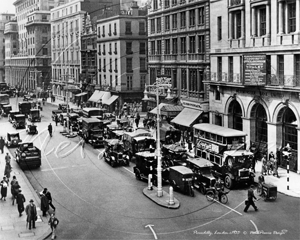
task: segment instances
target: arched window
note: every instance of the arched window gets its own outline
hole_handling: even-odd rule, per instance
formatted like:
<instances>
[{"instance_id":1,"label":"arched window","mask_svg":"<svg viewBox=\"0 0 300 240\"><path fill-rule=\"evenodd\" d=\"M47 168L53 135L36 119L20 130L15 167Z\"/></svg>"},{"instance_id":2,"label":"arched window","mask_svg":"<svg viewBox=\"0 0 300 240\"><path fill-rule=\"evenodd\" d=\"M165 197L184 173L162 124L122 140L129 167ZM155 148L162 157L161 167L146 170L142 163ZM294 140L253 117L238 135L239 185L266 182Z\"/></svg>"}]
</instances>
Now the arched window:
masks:
<instances>
[{"instance_id":1,"label":"arched window","mask_svg":"<svg viewBox=\"0 0 300 240\"><path fill-rule=\"evenodd\" d=\"M232 101L229 107L229 114L231 117L231 121L233 121L229 124L231 128L242 131L243 129L242 114L242 110L240 104L235 100L233 101Z\"/></svg>"},{"instance_id":2,"label":"arched window","mask_svg":"<svg viewBox=\"0 0 300 240\"><path fill-rule=\"evenodd\" d=\"M255 123L256 129L255 127L256 134L255 138L256 142L265 143L267 143L267 134L268 136L267 127L267 122L266 124L267 118L266 112L265 110L261 104L257 104L255 116Z\"/></svg>"}]
</instances>

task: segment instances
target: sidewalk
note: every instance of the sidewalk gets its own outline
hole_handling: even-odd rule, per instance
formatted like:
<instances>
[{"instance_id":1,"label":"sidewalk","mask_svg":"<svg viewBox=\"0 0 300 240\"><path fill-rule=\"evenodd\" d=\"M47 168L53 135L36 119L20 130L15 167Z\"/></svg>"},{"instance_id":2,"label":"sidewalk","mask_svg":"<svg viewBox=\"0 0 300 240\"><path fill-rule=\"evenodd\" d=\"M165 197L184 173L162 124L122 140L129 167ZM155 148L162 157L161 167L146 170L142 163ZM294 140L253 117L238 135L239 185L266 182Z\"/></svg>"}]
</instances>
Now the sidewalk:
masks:
<instances>
[{"instance_id":1,"label":"sidewalk","mask_svg":"<svg viewBox=\"0 0 300 240\"><path fill-rule=\"evenodd\" d=\"M43 217L40 208L40 199L28 180L24 172L20 169L18 165L12 156L11 162L12 170L10 180L11 181L13 176L16 176L18 182L21 187L23 195L25 196L26 201L24 204L24 208L28 205L30 200L33 199L35 204L37 208L37 212L38 218L36 222L36 228L31 230L26 227L26 216L25 210L20 218L16 203L12 206L12 199L11 194L10 181L8 188L6 201L0 199L0 240L8 240L20 239L24 238L33 240L38 239L45 239L51 234L51 230L48 224L48 217ZM1 181L3 179L3 175L5 166L5 162L4 157L8 151L8 150L5 146L4 150L4 154L0 154L1 157L0 162Z\"/></svg>"}]
</instances>

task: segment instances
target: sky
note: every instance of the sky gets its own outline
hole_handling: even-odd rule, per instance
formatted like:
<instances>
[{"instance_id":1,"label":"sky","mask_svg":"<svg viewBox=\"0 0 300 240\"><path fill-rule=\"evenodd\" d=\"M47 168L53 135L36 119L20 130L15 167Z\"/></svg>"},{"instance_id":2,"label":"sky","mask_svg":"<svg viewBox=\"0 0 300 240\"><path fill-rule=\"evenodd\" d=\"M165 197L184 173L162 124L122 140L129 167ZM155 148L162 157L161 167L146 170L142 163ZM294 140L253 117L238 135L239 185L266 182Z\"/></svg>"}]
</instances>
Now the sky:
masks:
<instances>
[{"instance_id":1,"label":"sky","mask_svg":"<svg viewBox=\"0 0 300 240\"><path fill-rule=\"evenodd\" d=\"M12 4L17 0L1 0L0 13L11 13L15 14L15 6Z\"/></svg>"}]
</instances>

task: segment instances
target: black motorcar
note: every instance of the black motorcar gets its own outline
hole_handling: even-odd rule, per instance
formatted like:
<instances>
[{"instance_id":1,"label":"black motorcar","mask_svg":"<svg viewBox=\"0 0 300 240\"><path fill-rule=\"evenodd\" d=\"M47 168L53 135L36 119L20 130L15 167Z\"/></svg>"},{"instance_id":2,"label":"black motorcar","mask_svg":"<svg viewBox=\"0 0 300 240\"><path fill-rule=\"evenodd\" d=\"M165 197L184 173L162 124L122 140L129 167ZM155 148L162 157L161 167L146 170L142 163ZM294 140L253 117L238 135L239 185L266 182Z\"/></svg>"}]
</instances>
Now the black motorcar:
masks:
<instances>
[{"instance_id":1,"label":"black motorcar","mask_svg":"<svg viewBox=\"0 0 300 240\"><path fill-rule=\"evenodd\" d=\"M192 184L193 182L194 174L192 170L184 166L175 166L169 168L169 179L170 185L175 189L173 190L178 190L193 197L194 197L194 192Z\"/></svg>"},{"instance_id":2,"label":"black motorcar","mask_svg":"<svg viewBox=\"0 0 300 240\"><path fill-rule=\"evenodd\" d=\"M106 143L105 151L104 153L104 157L105 161L111 165L113 167L122 165L129 166L129 160L127 156L125 155L124 154L124 146L122 142L118 139L109 139L105 141Z\"/></svg>"},{"instance_id":3,"label":"black motorcar","mask_svg":"<svg viewBox=\"0 0 300 240\"><path fill-rule=\"evenodd\" d=\"M12 106L10 105L3 105L2 108L3 112L3 116L5 117L9 115L10 111L12 110Z\"/></svg>"},{"instance_id":4,"label":"black motorcar","mask_svg":"<svg viewBox=\"0 0 300 240\"><path fill-rule=\"evenodd\" d=\"M30 109L32 109L32 103L30 102L21 102L18 104L19 110L20 113L26 115L27 117L30 113Z\"/></svg>"},{"instance_id":5,"label":"black motorcar","mask_svg":"<svg viewBox=\"0 0 300 240\"><path fill-rule=\"evenodd\" d=\"M24 114L18 114L14 116L16 117L15 118L13 122L13 127L17 129L18 128L25 128L26 122L26 118Z\"/></svg>"},{"instance_id":6,"label":"black motorcar","mask_svg":"<svg viewBox=\"0 0 300 240\"><path fill-rule=\"evenodd\" d=\"M187 150L177 143L173 144L163 145L162 148L162 155L164 160L169 163L170 166L176 166L180 165L185 166L186 164L186 159L188 158L187 151Z\"/></svg>"},{"instance_id":7,"label":"black motorcar","mask_svg":"<svg viewBox=\"0 0 300 240\"><path fill-rule=\"evenodd\" d=\"M28 121L35 122L40 122L41 120L40 110L38 109L31 109L29 114L28 117Z\"/></svg>"},{"instance_id":8,"label":"black motorcar","mask_svg":"<svg viewBox=\"0 0 300 240\"><path fill-rule=\"evenodd\" d=\"M62 110L53 110L52 113L52 119L54 122L57 115L59 118L59 116L62 112Z\"/></svg>"},{"instance_id":9,"label":"black motorcar","mask_svg":"<svg viewBox=\"0 0 300 240\"><path fill-rule=\"evenodd\" d=\"M15 119L15 115L17 115L21 113L17 110L12 110L9 112L8 119L11 124L12 122L13 124L13 122Z\"/></svg>"},{"instance_id":10,"label":"black motorcar","mask_svg":"<svg viewBox=\"0 0 300 240\"><path fill-rule=\"evenodd\" d=\"M26 132L29 134L33 134L31 135L38 134L37 126L32 123L33 124L28 124L27 127Z\"/></svg>"},{"instance_id":11,"label":"black motorcar","mask_svg":"<svg viewBox=\"0 0 300 240\"><path fill-rule=\"evenodd\" d=\"M10 148L18 147L19 143L23 142L22 141L20 138L20 134L17 132L11 132L7 133L6 145L9 149Z\"/></svg>"},{"instance_id":12,"label":"black motorcar","mask_svg":"<svg viewBox=\"0 0 300 240\"><path fill-rule=\"evenodd\" d=\"M63 112L67 112L67 109L71 107L70 106L64 103L58 105L58 110L62 110Z\"/></svg>"}]
</instances>

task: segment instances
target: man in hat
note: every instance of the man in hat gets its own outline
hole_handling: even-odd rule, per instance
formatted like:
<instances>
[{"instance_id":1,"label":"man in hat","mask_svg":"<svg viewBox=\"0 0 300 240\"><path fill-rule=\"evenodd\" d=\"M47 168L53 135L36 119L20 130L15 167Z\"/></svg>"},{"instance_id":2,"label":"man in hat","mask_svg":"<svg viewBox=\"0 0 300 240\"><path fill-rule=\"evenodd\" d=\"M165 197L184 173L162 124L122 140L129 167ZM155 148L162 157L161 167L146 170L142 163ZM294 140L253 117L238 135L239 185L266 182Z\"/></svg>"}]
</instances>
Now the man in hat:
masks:
<instances>
[{"instance_id":1,"label":"man in hat","mask_svg":"<svg viewBox=\"0 0 300 240\"><path fill-rule=\"evenodd\" d=\"M26 200L23 194L22 195L22 191L23 190L19 189L19 192L16 197L16 201L18 209L19 214L20 218L22 215L23 210L24 212L24 203Z\"/></svg>"},{"instance_id":2,"label":"man in hat","mask_svg":"<svg viewBox=\"0 0 300 240\"><path fill-rule=\"evenodd\" d=\"M52 136L52 127L51 122L48 126L48 131L51 138Z\"/></svg>"},{"instance_id":3,"label":"man in hat","mask_svg":"<svg viewBox=\"0 0 300 240\"><path fill-rule=\"evenodd\" d=\"M48 199L45 194L44 191L41 197L41 209L43 213L43 215L45 218L49 209L49 203Z\"/></svg>"},{"instance_id":4,"label":"man in hat","mask_svg":"<svg viewBox=\"0 0 300 240\"><path fill-rule=\"evenodd\" d=\"M254 185L251 185L250 189L248 191L248 198L246 202L246 206L245 207L244 212L248 212L247 211L250 205L256 210L254 211L258 211L258 209L256 205L254 203L253 198L257 200L257 199L254 194Z\"/></svg>"},{"instance_id":5,"label":"man in hat","mask_svg":"<svg viewBox=\"0 0 300 240\"><path fill-rule=\"evenodd\" d=\"M49 203L49 206L51 206L53 210L54 212L56 208L54 206L52 202L52 198L51 194L46 187L45 189L44 187L44 191L43 192L48 199Z\"/></svg>"},{"instance_id":6,"label":"man in hat","mask_svg":"<svg viewBox=\"0 0 300 240\"><path fill-rule=\"evenodd\" d=\"M29 231L30 229L32 228L30 227L35 228L35 223L37 216L37 212L36 207L33 200L31 199L29 204L27 205L25 210L27 217L27 223L29 223Z\"/></svg>"}]
</instances>

